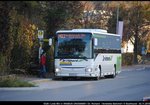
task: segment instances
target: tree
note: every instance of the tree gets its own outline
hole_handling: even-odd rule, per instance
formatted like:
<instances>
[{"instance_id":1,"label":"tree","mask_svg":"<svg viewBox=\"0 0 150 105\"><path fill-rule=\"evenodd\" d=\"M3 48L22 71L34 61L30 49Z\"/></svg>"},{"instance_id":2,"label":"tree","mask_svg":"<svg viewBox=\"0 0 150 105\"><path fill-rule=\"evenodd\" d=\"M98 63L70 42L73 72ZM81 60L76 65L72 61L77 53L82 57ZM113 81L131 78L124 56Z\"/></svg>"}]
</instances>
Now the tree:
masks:
<instances>
[{"instance_id":1,"label":"tree","mask_svg":"<svg viewBox=\"0 0 150 105\"><path fill-rule=\"evenodd\" d=\"M97 14L96 17L94 25L96 26L96 28L104 29L109 31L110 28L109 28L111 25L114 26L111 24L115 22L110 22L108 21L112 19L109 19L113 17L115 13L114 12L114 7L113 9L110 5L111 1L96 1L94 2L95 4L95 9L97 13L95 14Z\"/></svg>"},{"instance_id":2,"label":"tree","mask_svg":"<svg viewBox=\"0 0 150 105\"><path fill-rule=\"evenodd\" d=\"M70 29L78 27L80 23L81 15L83 9L82 4L80 1L50 1L52 2L47 2L47 13L48 13L46 17L45 17L46 19L47 27L46 31L47 29L47 34L49 34L54 35L57 30L62 29ZM46 36L49 37L51 36Z\"/></svg>"},{"instance_id":3,"label":"tree","mask_svg":"<svg viewBox=\"0 0 150 105\"><path fill-rule=\"evenodd\" d=\"M12 42L13 44L12 40L11 42L12 36L9 35L10 29L9 24L10 26L10 22L9 17L10 19L9 13L10 7L8 2L6 1L0 1L0 14L1 12L0 17L0 60L1 68L2 72L0 73L4 72L4 71L9 69L10 60L10 56L9 56L11 52L12 46Z\"/></svg>"},{"instance_id":4,"label":"tree","mask_svg":"<svg viewBox=\"0 0 150 105\"><path fill-rule=\"evenodd\" d=\"M138 2L131 2L131 7L129 9L129 13L128 11L129 15L128 14L129 18L129 22L131 29L130 27L129 33L130 31L130 35L129 37L133 36L135 40L133 43L134 45L134 63L136 64L138 63L137 59L137 55L140 54L141 54L141 48L143 44L142 40L145 35L147 35L149 29L145 27L148 25L149 25L149 18L148 18L150 15L150 14L147 14L150 8L149 5L150 2L144 3L146 2L142 2L136 1Z\"/></svg>"},{"instance_id":5,"label":"tree","mask_svg":"<svg viewBox=\"0 0 150 105\"><path fill-rule=\"evenodd\" d=\"M143 42L142 41L143 37L147 35L149 31L147 30L149 30L147 26L149 25L149 21L150 21L148 17L149 17L149 4L150 2L142 2L138 1L124 2L121 1L119 7L119 20L123 20L124 24L123 35L123 41L128 41L132 36L135 40L133 41L134 49L134 63L136 64L138 63L137 59L137 55L141 54L141 47ZM111 5L114 9L113 14L108 23L109 24L110 24L108 32L110 32L115 33L116 27L116 14L117 8L118 3L111 2L110 7Z\"/></svg>"},{"instance_id":6,"label":"tree","mask_svg":"<svg viewBox=\"0 0 150 105\"><path fill-rule=\"evenodd\" d=\"M34 1L1 1L0 4L0 13L1 11L0 18L0 43L0 63L2 64L1 66L0 64L1 68L3 64L3 69L4 67L8 67L4 69L7 70L8 70L9 67L14 68L27 68L28 65L32 57L35 56L37 57L38 55L39 54L35 55L34 54L35 49L38 49L37 26L38 27L44 26L43 17L42 13L43 9L40 2ZM34 18L37 17L38 15L38 18Z\"/></svg>"}]
</instances>

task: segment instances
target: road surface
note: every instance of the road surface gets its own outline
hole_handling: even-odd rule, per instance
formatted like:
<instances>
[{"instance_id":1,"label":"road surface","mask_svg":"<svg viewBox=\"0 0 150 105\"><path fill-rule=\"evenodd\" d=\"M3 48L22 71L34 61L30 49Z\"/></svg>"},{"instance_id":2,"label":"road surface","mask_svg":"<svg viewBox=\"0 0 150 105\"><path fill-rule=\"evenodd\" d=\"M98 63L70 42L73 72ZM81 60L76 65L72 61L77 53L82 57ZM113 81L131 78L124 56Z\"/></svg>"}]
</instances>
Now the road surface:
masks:
<instances>
[{"instance_id":1,"label":"road surface","mask_svg":"<svg viewBox=\"0 0 150 105\"><path fill-rule=\"evenodd\" d=\"M142 101L142 98L146 96L150 96L150 68L144 68L146 69L141 69L126 71L122 71L117 77L113 79L113 78L102 79L98 81L94 80L49 80L45 86L49 87L49 88L25 90L18 90L20 89L10 90L0 89L0 101Z\"/></svg>"}]
</instances>

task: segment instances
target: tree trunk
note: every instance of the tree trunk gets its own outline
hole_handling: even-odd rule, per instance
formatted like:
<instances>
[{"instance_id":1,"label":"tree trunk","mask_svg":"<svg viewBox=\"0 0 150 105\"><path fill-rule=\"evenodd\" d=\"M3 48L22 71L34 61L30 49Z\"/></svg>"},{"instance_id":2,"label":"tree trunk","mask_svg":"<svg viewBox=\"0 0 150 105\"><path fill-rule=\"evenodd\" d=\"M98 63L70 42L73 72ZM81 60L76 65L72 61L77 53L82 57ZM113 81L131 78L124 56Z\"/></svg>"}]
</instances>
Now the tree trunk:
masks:
<instances>
[{"instance_id":1,"label":"tree trunk","mask_svg":"<svg viewBox=\"0 0 150 105\"><path fill-rule=\"evenodd\" d=\"M134 37L135 37L134 48L134 64L138 64L137 55L138 48L137 50L138 46L138 27L137 25L136 29Z\"/></svg>"}]
</instances>

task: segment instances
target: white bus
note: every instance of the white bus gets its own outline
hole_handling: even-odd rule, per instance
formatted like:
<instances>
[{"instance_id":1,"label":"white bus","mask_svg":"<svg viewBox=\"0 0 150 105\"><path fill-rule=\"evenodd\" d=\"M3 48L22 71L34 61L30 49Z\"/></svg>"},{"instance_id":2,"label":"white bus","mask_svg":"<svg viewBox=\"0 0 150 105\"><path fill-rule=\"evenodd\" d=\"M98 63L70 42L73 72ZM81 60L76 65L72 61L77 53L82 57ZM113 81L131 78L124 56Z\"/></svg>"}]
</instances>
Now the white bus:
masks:
<instances>
[{"instance_id":1,"label":"white bus","mask_svg":"<svg viewBox=\"0 0 150 105\"><path fill-rule=\"evenodd\" d=\"M106 30L98 29L74 29L70 30L60 30L56 32L55 43L55 77L93 77L98 80L100 77L109 76L107 75L114 77L120 72L121 68L121 42L120 35L113 34L109 33L108 34Z\"/></svg>"}]
</instances>

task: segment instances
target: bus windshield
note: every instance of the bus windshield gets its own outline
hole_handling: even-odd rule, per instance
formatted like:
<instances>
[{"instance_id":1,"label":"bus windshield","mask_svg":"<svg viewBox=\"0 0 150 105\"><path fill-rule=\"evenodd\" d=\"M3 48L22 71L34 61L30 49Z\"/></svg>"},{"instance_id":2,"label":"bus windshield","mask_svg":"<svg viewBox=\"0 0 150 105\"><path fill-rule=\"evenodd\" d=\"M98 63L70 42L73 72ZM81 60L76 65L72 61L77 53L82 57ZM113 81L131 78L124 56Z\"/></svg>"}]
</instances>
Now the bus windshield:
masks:
<instances>
[{"instance_id":1,"label":"bus windshield","mask_svg":"<svg viewBox=\"0 0 150 105\"><path fill-rule=\"evenodd\" d=\"M55 49L55 57L58 58L63 58L78 59L84 59L91 58L92 56L92 45L91 34L89 33L64 33L66 34L62 33L58 33L60 34L57 34L57 37Z\"/></svg>"}]
</instances>

